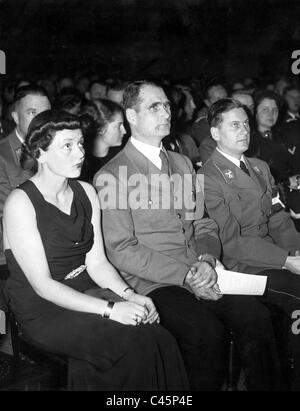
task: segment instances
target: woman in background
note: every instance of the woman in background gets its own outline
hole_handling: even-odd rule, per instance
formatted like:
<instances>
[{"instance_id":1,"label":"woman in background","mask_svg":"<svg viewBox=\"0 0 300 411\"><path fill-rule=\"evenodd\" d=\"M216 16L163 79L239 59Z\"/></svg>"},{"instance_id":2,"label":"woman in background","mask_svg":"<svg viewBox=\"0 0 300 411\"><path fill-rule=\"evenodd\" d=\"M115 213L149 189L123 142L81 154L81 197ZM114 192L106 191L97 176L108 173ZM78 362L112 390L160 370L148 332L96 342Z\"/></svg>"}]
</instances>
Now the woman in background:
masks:
<instances>
[{"instance_id":1,"label":"woman in background","mask_svg":"<svg viewBox=\"0 0 300 411\"><path fill-rule=\"evenodd\" d=\"M92 102L87 103L83 112L83 118L86 130L85 133L85 149L86 155L81 174L81 179L85 181L92 182L95 174L101 167L115 155L116 155L119 150L111 148L120 148L122 146L123 138L126 133L124 125L124 117L122 108L116 103L112 101L104 99L97 99Z\"/></svg>"}]
</instances>

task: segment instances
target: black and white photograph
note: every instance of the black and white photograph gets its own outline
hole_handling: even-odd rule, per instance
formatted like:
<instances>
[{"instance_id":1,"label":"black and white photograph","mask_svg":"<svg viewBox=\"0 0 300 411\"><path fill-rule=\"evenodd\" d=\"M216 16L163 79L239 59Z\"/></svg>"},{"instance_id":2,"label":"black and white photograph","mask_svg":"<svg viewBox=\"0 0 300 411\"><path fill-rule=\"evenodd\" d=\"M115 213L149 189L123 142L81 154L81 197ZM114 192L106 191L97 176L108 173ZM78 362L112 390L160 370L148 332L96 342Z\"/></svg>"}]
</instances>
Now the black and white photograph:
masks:
<instances>
[{"instance_id":1,"label":"black and white photograph","mask_svg":"<svg viewBox=\"0 0 300 411\"><path fill-rule=\"evenodd\" d=\"M100 391L99 405L105 407L187 407L199 405L202 392L300 391L300 0L0 0L0 391Z\"/></svg>"}]
</instances>

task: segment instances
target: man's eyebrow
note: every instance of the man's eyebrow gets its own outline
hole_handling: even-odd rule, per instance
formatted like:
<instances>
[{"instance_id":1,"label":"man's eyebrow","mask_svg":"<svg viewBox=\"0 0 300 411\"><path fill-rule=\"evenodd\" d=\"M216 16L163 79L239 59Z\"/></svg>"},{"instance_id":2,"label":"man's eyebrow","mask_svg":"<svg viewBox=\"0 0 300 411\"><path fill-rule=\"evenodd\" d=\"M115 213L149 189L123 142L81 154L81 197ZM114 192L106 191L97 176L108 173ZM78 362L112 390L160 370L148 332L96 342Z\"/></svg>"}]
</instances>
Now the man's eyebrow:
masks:
<instances>
[{"instance_id":1,"label":"man's eyebrow","mask_svg":"<svg viewBox=\"0 0 300 411\"><path fill-rule=\"evenodd\" d=\"M157 105L170 104L170 101L168 100L164 100L166 101L157 101L152 103L147 107L151 107Z\"/></svg>"}]
</instances>

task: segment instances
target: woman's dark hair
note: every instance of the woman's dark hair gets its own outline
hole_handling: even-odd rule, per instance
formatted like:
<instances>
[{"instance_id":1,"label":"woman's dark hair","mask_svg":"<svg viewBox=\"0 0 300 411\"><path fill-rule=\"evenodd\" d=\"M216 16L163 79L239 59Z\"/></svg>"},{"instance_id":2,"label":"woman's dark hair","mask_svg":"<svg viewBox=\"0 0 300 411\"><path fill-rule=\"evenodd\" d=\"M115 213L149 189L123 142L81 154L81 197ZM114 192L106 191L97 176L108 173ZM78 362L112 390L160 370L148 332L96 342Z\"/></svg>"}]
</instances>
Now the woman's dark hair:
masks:
<instances>
[{"instance_id":1,"label":"woman's dark hair","mask_svg":"<svg viewBox=\"0 0 300 411\"><path fill-rule=\"evenodd\" d=\"M108 124L113 121L116 114L123 114L123 110L121 106L115 102L105 99L96 99L92 102L89 102L84 106L81 119L82 119L83 126L85 138L85 149L87 153L92 153L95 138L100 134L104 134Z\"/></svg>"},{"instance_id":2,"label":"woman's dark hair","mask_svg":"<svg viewBox=\"0 0 300 411\"><path fill-rule=\"evenodd\" d=\"M94 100L94 104L96 107L96 111L94 112L95 116L93 119L96 123L98 132L102 133L104 132L107 125L108 124L113 121L114 118L116 114L123 114L123 110L121 106L115 102L107 99L96 99Z\"/></svg>"},{"instance_id":3,"label":"woman's dark hair","mask_svg":"<svg viewBox=\"0 0 300 411\"><path fill-rule=\"evenodd\" d=\"M46 151L52 142L55 136L57 131L61 131L65 129L70 130L74 130L82 128L80 119L76 116L63 111L53 110L47 110L37 115L31 122L22 148L21 160L20 158L21 166L25 169L30 169L35 172L37 169L37 160L40 154L40 149Z\"/></svg>"},{"instance_id":4,"label":"woman's dark hair","mask_svg":"<svg viewBox=\"0 0 300 411\"><path fill-rule=\"evenodd\" d=\"M280 108L282 103L280 97L276 93L271 90L263 89L261 89L254 93L254 97L253 95L254 101L254 114L256 115L258 107L263 100L266 99L274 100L279 110Z\"/></svg>"}]
</instances>

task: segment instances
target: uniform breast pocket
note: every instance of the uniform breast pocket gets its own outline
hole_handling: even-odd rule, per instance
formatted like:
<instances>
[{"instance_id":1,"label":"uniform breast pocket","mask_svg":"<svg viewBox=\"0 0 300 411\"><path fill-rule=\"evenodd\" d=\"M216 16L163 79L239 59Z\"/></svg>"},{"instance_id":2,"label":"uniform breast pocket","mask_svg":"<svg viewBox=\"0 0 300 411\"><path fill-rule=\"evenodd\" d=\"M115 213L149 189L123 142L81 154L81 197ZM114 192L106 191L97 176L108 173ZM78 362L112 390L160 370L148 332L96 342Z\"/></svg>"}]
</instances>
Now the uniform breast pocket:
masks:
<instances>
[{"instance_id":1,"label":"uniform breast pocket","mask_svg":"<svg viewBox=\"0 0 300 411\"><path fill-rule=\"evenodd\" d=\"M238 221L240 221L242 217L242 198L240 194L236 193L232 194L227 195L225 199L230 211L231 215L235 217Z\"/></svg>"}]
</instances>

